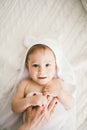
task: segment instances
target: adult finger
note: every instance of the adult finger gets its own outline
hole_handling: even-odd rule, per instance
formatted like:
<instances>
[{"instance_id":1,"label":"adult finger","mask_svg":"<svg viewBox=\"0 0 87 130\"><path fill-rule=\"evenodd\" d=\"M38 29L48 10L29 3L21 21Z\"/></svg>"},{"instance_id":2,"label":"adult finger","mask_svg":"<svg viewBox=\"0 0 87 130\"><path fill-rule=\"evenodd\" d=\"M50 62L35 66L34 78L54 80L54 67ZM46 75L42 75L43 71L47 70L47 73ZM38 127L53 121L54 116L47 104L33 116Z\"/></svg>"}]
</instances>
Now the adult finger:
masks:
<instances>
[{"instance_id":1,"label":"adult finger","mask_svg":"<svg viewBox=\"0 0 87 130\"><path fill-rule=\"evenodd\" d=\"M58 99L57 98L53 98L51 102L49 103L48 108L49 113L50 112L54 112L55 108L58 103Z\"/></svg>"}]
</instances>

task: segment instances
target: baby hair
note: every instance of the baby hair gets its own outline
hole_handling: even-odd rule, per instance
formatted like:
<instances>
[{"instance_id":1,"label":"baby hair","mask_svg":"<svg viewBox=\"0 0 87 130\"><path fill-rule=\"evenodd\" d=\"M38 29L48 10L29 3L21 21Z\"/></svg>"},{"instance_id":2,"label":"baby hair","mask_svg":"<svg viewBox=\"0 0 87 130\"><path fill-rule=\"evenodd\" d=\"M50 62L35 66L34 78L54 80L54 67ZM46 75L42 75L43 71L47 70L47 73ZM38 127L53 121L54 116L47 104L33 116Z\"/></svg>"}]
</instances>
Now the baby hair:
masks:
<instances>
[{"instance_id":1,"label":"baby hair","mask_svg":"<svg viewBox=\"0 0 87 130\"><path fill-rule=\"evenodd\" d=\"M34 45L28 50L25 62L26 64L28 62L29 58L30 55L37 50L41 50L42 49L44 50L49 49L53 54L56 62L56 58L55 54L51 48L46 45L42 44L36 44Z\"/></svg>"}]
</instances>

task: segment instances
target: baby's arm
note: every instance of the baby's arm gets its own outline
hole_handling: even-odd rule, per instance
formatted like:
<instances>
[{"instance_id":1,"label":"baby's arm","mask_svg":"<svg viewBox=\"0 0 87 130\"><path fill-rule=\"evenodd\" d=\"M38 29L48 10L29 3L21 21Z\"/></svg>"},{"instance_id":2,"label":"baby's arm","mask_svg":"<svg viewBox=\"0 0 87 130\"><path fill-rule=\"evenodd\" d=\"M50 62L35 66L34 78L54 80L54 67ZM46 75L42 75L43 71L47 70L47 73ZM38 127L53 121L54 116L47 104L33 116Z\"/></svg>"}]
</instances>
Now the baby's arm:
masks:
<instances>
[{"instance_id":1,"label":"baby's arm","mask_svg":"<svg viewBox=\"0 0 87 130\"><path fill-rule=\"evenodd\" d=\"M30 96L29 97L25 97L25 92L28 85L28 88L30 84L31 88L30 86L31 90L29 88L29 90L33 92L35 87L37 86L38 88L38 84L35 83L31 80L27 80L25 79L21 81L17 87L17 91L15 96L13 97L12 102L12 110L17 113L20 113L27 109L29 106L35 106L39 105L37 106L45 105L47 103L47 99L46 96L41 95L43 94L36 95L38 94Z\"/></svg>"},{"instance_id":2,"label":"baby's arm","mask_svg":"<svg viewBox=\"0 0 87 130\"><path fill-rule=\"evenodd\" d=\"M19 113L23 112L26 108L30 106L30 98L26 98L24 97L25 95L24 96L26 86L27 86L29 82L27 80L23 80L18 84L16 93L12 100L12 105L11 103L12 109L13 111L17 113Z\"/></svg>"},{"instance_id":3,"label":"baby's arm","mask_svg":"<svg viewBox=\"0 0 87 130\"><path fill-rule=\"evenodd\" d=\"M71 94L67 88L66 87L62 80L58 78L56 78L54 79L47 84L43 90L43 94L44 93L48 95L51 95L55 97L58 97L58 100L64 105L65 109L69 109L73 107L74 103L74 100Z\"/></svg>"}]
</instances>

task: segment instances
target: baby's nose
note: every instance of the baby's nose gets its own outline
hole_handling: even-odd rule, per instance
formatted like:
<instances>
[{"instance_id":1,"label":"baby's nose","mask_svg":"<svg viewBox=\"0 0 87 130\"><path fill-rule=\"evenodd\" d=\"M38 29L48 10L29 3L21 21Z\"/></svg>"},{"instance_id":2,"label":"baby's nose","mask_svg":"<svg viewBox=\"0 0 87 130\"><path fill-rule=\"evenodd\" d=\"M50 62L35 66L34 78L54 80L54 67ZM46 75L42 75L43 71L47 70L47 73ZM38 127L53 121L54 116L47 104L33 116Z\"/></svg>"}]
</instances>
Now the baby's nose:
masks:
<instances>
[{"instance_id":1,"label":"baby's nose","mask_svg":"<svg viewBox=\"0 0 87 130\"><path fill-rule=\"evenodd\" d=\"M40 67L39 70L40 75L41 74L45 73L46 70L45 67Z\"/></svg>"}]
</instances>

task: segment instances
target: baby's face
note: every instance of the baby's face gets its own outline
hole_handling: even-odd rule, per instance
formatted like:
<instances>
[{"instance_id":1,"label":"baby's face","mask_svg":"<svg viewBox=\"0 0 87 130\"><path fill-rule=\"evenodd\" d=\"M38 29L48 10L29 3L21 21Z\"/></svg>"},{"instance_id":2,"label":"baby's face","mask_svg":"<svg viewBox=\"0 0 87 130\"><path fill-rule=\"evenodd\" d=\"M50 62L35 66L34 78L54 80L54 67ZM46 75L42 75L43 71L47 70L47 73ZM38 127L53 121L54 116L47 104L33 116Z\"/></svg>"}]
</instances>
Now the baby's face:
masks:
<instances>
[{"instance_id":1,"label":"baby's face","mask_svg":"<svg viewBox=\"0 0 87 130\"><path fill-rule=\"evenodd\" d=\"M32 79L33 80L37 83L41 85L44 85L48 83L54 76L56 72L56 67L55 58L52 52L50 51L52 50L46 49L47 50L40 49L42 50L37 50L35 51L29 56L28 65L27 64L28 68L29 74Z\"/></svg>"}]
</instances>

